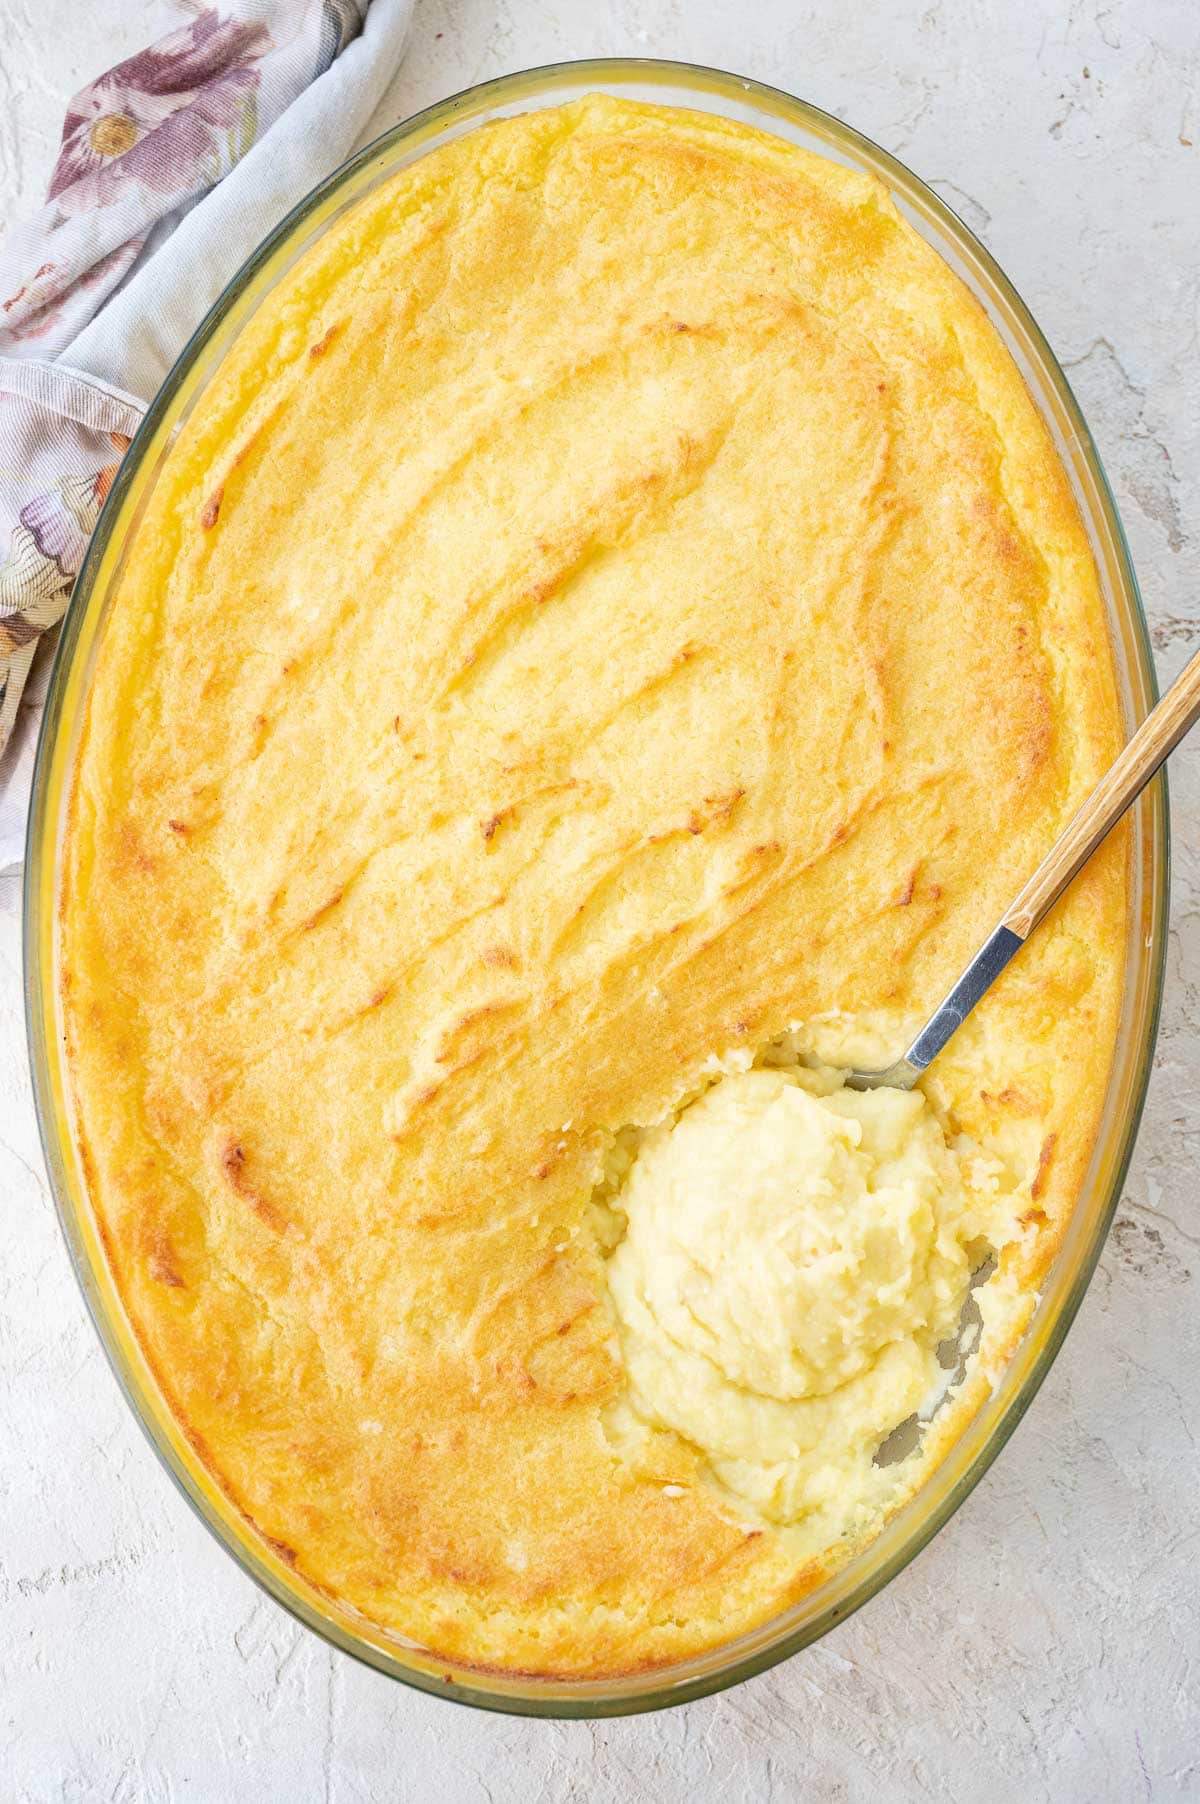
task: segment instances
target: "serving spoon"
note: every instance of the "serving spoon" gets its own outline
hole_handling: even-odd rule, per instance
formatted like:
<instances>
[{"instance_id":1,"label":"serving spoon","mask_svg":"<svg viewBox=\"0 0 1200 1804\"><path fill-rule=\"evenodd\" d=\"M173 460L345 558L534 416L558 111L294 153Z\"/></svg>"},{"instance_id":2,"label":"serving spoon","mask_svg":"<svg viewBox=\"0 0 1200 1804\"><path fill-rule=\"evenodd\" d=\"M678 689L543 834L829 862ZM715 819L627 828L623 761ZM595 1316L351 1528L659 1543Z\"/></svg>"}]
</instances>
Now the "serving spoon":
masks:
<instances>
[{"instance_id":1,"label":"serving spoon","mask_svg":"<svg viewBox=\"0 0 1200 1804\"><path fill-rule=\"evenodd\" d=\"M864 1090L885 1086L909 1090L943 1048L1173 750L1200 717L1200 656L1198 652L1138 729L1030 877L999 923L897 1062L880 1070L849 1070L844 1081L851 1089Z\"/></svg>"}]
</instances>

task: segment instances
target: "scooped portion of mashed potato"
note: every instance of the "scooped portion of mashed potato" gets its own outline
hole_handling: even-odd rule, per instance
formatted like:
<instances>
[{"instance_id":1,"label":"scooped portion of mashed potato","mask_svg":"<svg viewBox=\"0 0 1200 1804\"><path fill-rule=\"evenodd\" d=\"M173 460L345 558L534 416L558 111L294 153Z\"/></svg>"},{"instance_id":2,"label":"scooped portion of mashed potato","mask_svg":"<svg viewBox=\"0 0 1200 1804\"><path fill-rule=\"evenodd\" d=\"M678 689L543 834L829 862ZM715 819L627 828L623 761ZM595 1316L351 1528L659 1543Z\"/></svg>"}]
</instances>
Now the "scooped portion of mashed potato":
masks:
<instances>
[{"instance_id":1,"label":"scooped portion of mashed potato","mask_svg":"<svg viewBox=\"0 0 1200 1804\"><path fill-rule=\"evenodd\" d=\"M629 1389L625 1407L645 1426L672 1430L702 1451L717 1479L761 1516L786 1524L816 1513L847 1532L890 1480L873 1458L890 1432L944 1389L947 1376L936 1349L956 1333L974 1268L985 1253L1001 1180L1000 1168L973 1148L951 1147L923 1095L886 1089L857 1094L829 1070L757 1069L720 1079L672 1123L647 1132L616 1202L628 1226L608 1265Z\"/></svg>"}]
</instances>

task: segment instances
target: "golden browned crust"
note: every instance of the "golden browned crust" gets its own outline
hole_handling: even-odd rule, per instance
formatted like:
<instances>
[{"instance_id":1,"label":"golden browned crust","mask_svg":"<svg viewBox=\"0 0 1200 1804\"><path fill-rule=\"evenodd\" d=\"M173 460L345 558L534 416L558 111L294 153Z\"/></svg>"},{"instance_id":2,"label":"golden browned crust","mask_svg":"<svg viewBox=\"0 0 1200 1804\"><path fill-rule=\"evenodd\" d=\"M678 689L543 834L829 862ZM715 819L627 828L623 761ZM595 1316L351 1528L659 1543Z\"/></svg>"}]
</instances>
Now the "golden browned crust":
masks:
<instances>
[{"instance_id":1,"label":"golden browned crust","mask_svg":"<svg viewBox=\"0 0 1200 1804\"><path fill-rule=\"evenodd\" d=\"M304 256L244 329L170 455L122 576L89 701L68 835L62 926L65 1015L80 1142L116 1282L171 1406L229 1496L305 1578L381 1623L450 1656L512 1671L602 1674L659 1664L732 1636L803 1593L834 1561L733 1517L683 1444L661 1435L661 1470L632 1469L606 1437L603 1409L623 1387L602 1263L586 1206L611 1134L674 1108L710 1059L841 1011L901 1040L945 988L1116 749L1119 715L1097 581L1064 475L1014 368L976 304L870 180L718 119L595 98L472 133L386 183ZM1126 850L1115 841L985 1003L929 1086L943 1119L1037 1170L1026 1221L1001 1262L1016 1299L984 1353L1002 1357L1063 1230L1094 1139L1120 1003ZM984 1392L979 1378L929 1442L933 1458Z\"/></svg>"}]
</instances>

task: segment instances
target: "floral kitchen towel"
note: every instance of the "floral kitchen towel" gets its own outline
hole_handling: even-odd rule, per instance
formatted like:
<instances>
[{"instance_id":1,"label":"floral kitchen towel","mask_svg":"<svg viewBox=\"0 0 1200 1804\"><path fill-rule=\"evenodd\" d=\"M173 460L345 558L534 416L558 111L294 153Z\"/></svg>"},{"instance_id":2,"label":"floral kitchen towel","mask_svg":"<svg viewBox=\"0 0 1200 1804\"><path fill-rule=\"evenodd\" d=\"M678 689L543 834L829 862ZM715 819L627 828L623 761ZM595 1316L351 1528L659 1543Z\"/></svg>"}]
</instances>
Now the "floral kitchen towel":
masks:
<instances>
[{"instance_id":1,"label":"floral kitchen towel","mask_svg":"<svg viewBox=\"0 0 1200 1804\"><path fill-rule=\"evenodd\" d=\"M20 699L40 636L60 619L103 500L147 404L190 335L237 268L284 214L347 155L374 110L400 56L414 0L199 0L180 29L99 77L72 100L44 207L0 241L0 871L20 861L32 756L32 709L18 723Z\"/></svg>"}]
</instances>

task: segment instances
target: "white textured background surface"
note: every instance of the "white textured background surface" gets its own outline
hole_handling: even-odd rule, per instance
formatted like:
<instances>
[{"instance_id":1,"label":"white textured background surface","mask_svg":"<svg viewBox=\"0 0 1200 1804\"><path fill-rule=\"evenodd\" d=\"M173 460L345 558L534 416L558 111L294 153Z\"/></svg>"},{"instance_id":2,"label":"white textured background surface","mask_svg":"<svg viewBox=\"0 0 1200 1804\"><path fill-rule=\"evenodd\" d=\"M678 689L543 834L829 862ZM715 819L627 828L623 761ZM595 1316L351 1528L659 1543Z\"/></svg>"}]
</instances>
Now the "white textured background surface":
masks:
<instances>
[{"instance_id":1,"label":"white textured background surface","mask_svg":"<svg viewBox=\"0 0 1200 1804\"><path fill-rule=\"evenodd\" d=\"M190 1515L125 1409L85 1316L47 1195L28 1090L21 1019L19 894L11 877L0 881L0 1799L148 1801L481 1804L698 1800L698 1804L942 1800L965 1804L1200 1799L1200 1198L1200 743L1173 763L1175 862L1169 988L1147 1115L1113 1234L1086 1303L1050 1378L997 1466L929 1549L881 1596L814 1649L733 1693L653 1718L564 1726L485 1717L407 1691L333 1653L258 1593ZM1105 456L1132 543L1165 680L1200 639L1200 3L1187 0L870 0L419 0L415 35L378 127L472 82L540 61L621 51L710 62L770 80L849 119L928 178L995 251L1068 367ZM158 31L163 12L146 0L0 0L0 219L41 197L67 98L81 83Z\"/></svg>"}]
</instances>

